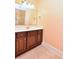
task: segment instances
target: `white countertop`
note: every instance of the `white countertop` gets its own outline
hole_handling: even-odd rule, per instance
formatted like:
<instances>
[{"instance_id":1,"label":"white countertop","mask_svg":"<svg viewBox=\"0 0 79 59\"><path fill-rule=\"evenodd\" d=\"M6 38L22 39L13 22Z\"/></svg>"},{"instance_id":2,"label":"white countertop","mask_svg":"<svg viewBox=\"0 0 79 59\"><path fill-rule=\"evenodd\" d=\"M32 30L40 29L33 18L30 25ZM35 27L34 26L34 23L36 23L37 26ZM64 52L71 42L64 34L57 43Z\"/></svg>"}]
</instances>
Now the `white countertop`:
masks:
<instances>
[{"instance_id":1,"label":"white countertop","mask_svg":"<svg viewBox=\"0 0 79 59\"><path fill-rule=\"evenodd\" d=\"M15 32L19 32L28 31L38 30L43 29L43 26L28 26L28 27L24 25L16 25L15 28Z\"/></svg>"}]
</instances>

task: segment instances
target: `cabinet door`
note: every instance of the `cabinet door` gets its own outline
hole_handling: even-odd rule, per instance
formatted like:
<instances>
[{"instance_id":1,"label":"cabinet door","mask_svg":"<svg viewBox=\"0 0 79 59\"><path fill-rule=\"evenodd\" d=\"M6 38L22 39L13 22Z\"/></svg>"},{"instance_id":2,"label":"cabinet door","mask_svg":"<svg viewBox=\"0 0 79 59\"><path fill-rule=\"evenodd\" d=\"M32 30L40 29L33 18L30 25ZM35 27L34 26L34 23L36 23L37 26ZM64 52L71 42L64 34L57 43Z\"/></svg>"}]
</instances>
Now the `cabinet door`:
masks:
<instances>
[{"instance_id":1,"label":"cabinet door","mask_svg":"<svg viewBox=\"0 0 79 59\"><path fill-rule=\"evenodd\" d=\"M37 43L41 43L42 41L42 37L43 33L42 30L38 30L37 32L38 34L37 38L38 36L37 40Z\"/></svg>"},{"instance_id":2,"label":"cabinet door","mask_svg":"<svg viewBox=\"0 0 79 59\"><path fill-rule=\"evenodd\" d=\"M37 31L30 31L29 33L28 31L27 42L27 48L30 49L34 47L35 46L36 46L37 35Z\"/></svg>"},{"instance_id":3,"label":"cabinet door","mask_svg":"<svg viewBox=\"0 0 79 59\"><path fill-rule=\"evenodd\" d=\"M16 48L15 46L16 50L16 55L17 55L25 51L26 49L26 34L24 33L17 33L16 38Z\"/></svg>"}]
</instances>

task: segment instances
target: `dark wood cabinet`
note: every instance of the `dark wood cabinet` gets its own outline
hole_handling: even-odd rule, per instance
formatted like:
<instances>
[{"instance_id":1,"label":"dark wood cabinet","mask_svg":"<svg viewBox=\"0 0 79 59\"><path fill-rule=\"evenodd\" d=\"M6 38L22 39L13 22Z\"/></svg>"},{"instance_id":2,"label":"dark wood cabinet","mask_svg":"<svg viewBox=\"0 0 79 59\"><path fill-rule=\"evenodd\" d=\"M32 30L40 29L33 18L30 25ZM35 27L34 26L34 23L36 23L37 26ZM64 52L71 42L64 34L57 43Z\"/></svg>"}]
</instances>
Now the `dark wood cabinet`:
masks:
<instances>
[{"instance_id":1,"label":"dark wood cabinet","mask_svg":"<svg viewBox=\"0 0 79 59\"><path fill-rule=\"evenodd\" d=\"M16 32L15 35L15 56L17 56L35 47L41 44L42 43L42 39L43 31L42 29L40 30L36 30L30 31L20 32Z\"/></svg>"},{"instance_id":2,"label":"dark wood cabinet","mask_svg":"<svg viewBox=\"0 0 79 59\"><path fill-rule=\"evenodd\" d=\"M19 53L24 52L27 47L26 44L26 40L27 42L26 38L27 36L25 32L18 32L20 33L16 33L16 38L15 42L16 40L15 45L16 45L15 48L16 48L15 51L16 55L21 54Z\"/></svg>"},{"instance_id":3,"label":"dark wood cabinet","mask_svg":"<svg viewBox=\"0 0 79 59\"><path fill-rule=\"evenodd\" d=\"M29 49L35 46L36 45L37 35L37 31L30 31L29 33L28 31L27 42L27 48Z\"/></svg>"},{"instance_id":4,"label":"dark wood cabinet","mask_svg":"<svg viewBox=\"0 0 79 59\"><path fill-rule=\"evenodd\" d=\"M42 41L43 36L42 38L43 34L42 30L38 30L40 31L37 31L37 35L38 33L37 38L37 44L38 42L41 43Z\"/></svg>"}]
</instances>

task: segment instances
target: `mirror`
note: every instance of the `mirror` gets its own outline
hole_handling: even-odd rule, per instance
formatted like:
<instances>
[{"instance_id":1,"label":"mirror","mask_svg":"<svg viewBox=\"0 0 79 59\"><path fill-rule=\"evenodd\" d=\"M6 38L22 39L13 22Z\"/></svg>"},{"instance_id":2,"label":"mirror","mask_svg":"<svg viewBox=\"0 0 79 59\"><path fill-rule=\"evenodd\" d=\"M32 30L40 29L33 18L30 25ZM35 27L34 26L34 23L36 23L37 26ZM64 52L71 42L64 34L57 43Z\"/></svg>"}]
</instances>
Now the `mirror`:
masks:
<instances>
[{"instance_id":1,"label":"mirror","mask_svg":"<svg viewBox=\"0 0 79 59\"><path fill-rule=\"evenodd\" d=\"M15 7L15 24L18 25L32 25L36 24L36 20L37 16L36 17L37 13L35 7L35 5L30 2L25 1L21 1L21 2L18 0L16 0ZM19 2L18 3L18 1L19 1Z\"/></svg>"}]
</instances>

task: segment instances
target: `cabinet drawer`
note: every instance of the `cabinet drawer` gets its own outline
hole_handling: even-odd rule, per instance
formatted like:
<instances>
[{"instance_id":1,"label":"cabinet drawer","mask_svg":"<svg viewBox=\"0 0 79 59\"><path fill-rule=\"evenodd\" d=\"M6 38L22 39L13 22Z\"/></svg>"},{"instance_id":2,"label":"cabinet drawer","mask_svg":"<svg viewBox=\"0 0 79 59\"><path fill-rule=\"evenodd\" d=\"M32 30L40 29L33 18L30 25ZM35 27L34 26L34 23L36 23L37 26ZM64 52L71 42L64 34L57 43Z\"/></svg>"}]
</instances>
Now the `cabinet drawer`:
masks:
<instances>
[{"instance_id":1,"label":"cabinet drawer","mask_svg":"<svg viewBox=\"0 0 79 59\"><path fill-rule=\"evenodd\" d=\"M20 32L16 34L16 38L19 38L27 36L26 35L26 33L22 32Z\"/></svg>"}]
</instances>

